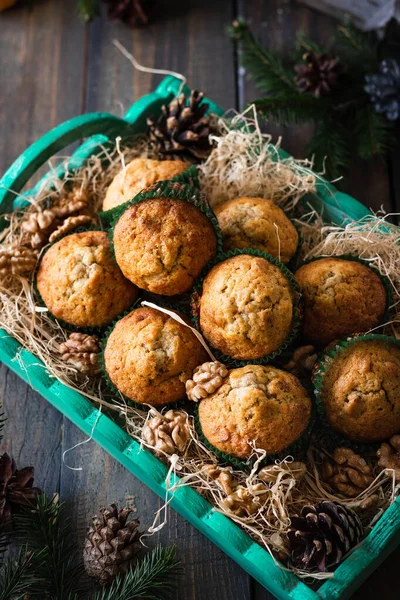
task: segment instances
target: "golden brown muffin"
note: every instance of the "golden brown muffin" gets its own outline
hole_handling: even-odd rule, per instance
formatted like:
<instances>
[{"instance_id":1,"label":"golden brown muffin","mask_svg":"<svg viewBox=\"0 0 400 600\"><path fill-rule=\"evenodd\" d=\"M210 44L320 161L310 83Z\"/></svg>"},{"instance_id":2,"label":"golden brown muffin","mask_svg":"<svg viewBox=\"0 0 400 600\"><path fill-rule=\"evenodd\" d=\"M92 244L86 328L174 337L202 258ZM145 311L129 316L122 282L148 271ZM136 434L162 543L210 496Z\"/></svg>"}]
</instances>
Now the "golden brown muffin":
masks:
<instances>
[{"instance_id":1,"label":"golden brown muffin","mask_svg":"<svg viewBox=\"0 0 400 600\"><path fill-rule=\"evenodd\" d=\"M120 314L131 306L137 296L137 288L123 276L111 253L110 244L106 233L102 231L87 231L66 236L49 248L41 260L37 275L37 288L46 306L55 317L77 327L100 327L110 323Z\"/></svg>"},{"instance_id":2,"label":"golden brown muffin","mask_svg":"<svg viewBox=\"0 0 400 600\"><path fill-rule=\"evenodd\" d=\"M381 340L358 341L344 350L334 359L330 359L322 383L320 394L323 408L328 422L337 431L353 441L360 442L372 442L386 440L396 433L400 432L400 349L397 345Z\"/></svg>"},{"instance_id":3,"label":"golden brown muffin","mask_svg":"<svg viewBox=\"0 0 400 600\"><path fill-rule=\"evenodd\" d=\"M364 332L376 327L381 321L385 313L387 300L385 288L380 278L373 270L358 262L336 258L323 258L304 265L294 274L304 296L305 305L304 312L303 333L306 338L315 344L324 346L336 339L353 333Z\"/></svg>"},{"instance_id":4,"label":"golden brown muffin","mask_svg":"<svg viewBox=\"0 0 400 600\"><path fill-rule=\"evenodd\" d=\"M116 175L107 190L103 203L103 210L107 210L116 207L133 198L145 188L158 181L168 180L183 172L189 167L188 163L178 160L169 160L161 161L142 158L137 158L132 161Z\"/></svg>"},{"instance_id":5,"label":"golden brown muffin","mask_svg":"<svg viewBox=\"0 0 400 600\"><path fill-rule=\"evenodd\" d=\"M231 370L223 385L212 395L201 401L199 407L199 419L202 431L207 440L218 450L238 458L247 458L253 451L251 443L270 454L275 454L284 450L301 437L308 425L311 417L312 403L301 383L294 375L270 366L247 365L241 368Z\"/></svg>"},{"instance_id":6,"label":"golden brown muffin","mask_svg":"<svg viewBox=\"0 0 400 600\"><path fill-rule=\"evenodd\" d=\"M243 197L230 200L214 208L223 236L224 249L229 250L249 248L256 249L270 254L284 263L288 263L295 253L298 245L298 234L294 226L281 209L268 199Z\"/></svg>"},{"instance_id":7,"label":"golden brown muffin","mask_svg":"<svg viewBox=\"0 0 400 600\"><path fill-rule=\"evenodd\" d=\"M149 404L153 406L162 406L185 398L185 381L191 377L195 367L207 360L208 356L201 344L189 329L164 313L148 307L143 307L134 310L118 322L108 338L104 354L105 368L110 379L120 392L135 402ZM185 316L177 312L185 321Z\"/></svg>"},{"instance_id":8,"label":"golden brown muffin","mask_svg":"<svg viewBox=\"0 0 400 600\"><path fill-rule=\"evenodd\" d=\"M155 198L140 202L129 207L122 215L115 226L113 236L116 259L124 275L139 287L153 293L170 296L188 291L203 268L216 253L217 245L217 236L210 220L194 205L179 199Z\"/></svg>"},{"instance_id":9,"label":"golden brown muffin","mask_svg":"<svg viewBox=\"0 0 400 600\"><path fill-rule=\"evenodd\" d=\"M295 293L289 281L279 267L263 258L247 254L241 254L223 261L215 266L207 275L204 280L198 306L200 327L203 334L214 348L235 359L248 360L258 359L275 351L282 345L291 333Z\"/></svg>"}]
</instances>

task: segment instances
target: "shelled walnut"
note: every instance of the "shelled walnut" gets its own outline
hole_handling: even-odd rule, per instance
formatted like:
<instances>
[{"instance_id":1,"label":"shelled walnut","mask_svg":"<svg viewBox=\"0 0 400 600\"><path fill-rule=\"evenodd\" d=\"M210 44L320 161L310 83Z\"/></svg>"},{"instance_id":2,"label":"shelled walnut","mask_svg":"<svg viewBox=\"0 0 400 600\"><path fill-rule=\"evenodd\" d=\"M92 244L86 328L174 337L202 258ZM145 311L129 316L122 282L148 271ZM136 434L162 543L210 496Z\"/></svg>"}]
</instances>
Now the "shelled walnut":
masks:
<instances>
[{"instance_id":1,"label":"shelled walnut","mask_svg":"<svg viewBox=\"0 0 400 600\"><path fill-rule=\"evenodd\" d=\"M60 352L64 361L65 362L72 365L78 370L83 373L92 375L97 374L100 370L99 356L101 349L98 338L94 335L90 335L78 332L75 332L70 334L68 339L60 345Z\"/></svg>"},{"instance_id":2,"label":"shelled walnut","mask_svg":"<svg viewBox=\"0 0 400 600\"><path fill-rule=\"evenodd\" d=\"M301 346L295 349L290 360L283 366L284 370L288 371L298 377L302 377L306 376L310 374L314 366L317 359L317 353L312 345L304 345L306 346Z\"/></svg>"},{"instance_id":3,"label":"shelled walnut","mask_svg":"<svg viewBox=\"0 0 400 600\"><path fill-rule=\"evenodd\" d=\"M264 484L254 484L247 487L240 485L237 486L232 493L227 496L224 501L224 504L235 514L242 517L254 514L261 508L268 495L268 491Z\"/></svg>"},{"instance_id":4,"label":"shelled walnut","mask_svg":"<svg viewBox=\"0 0 400 600\"><path fill-rule=\"evenodd\" d=\"M228 376L228 370L226 366L220 362L216 361L211 362L207 362L200 365L194 370L192 378L186 381L186 392L189 399L195 402L205 398L209 395L213 394L223 383L223 380Z\"/></svg>"},{"instance_id":5,"label":"shelled walnut","mask_svg":"<svg viewBox=\"0 0 400 600\"><path fill-rule=\"evenodd\" d=\"M214 480L225 493L227 495L231 495L233 488L232 474L230 469L225 467L225 468L220 467L214 464L207 464L202 467L201 471L207 475L210 479Z\"/></svg>"},{"instance_id":6,"label":"shelled walnut","mask_svg":"<svg viewBox=\"0 0 400 600\"><path fill-rule=\"evenodd\" d=\"M181 411L168 410L166 413L151 418L144 427L142 431L142 439L157 452L169 455L176 453L183 453L191 437L188 415Z\"/></svg>"},{"instance_id":7,"label":"shelled walnut","mask_svg":"<svg viewBox=\"0 0 400 600\"><path fill-rule=\"evenodd\" d=\"M335 449L333 456L333 461L327 460L324 462L322 470L322 478L336 490L340 492L345 496L350 498L358 496L362 492L372 483L374 479L371 466L359 455L348 448L340 447Z\"/></svg>"},{"instance_id":8,"label":"shelled walnut","mask_svg":"<svg viewBox=\"0 0 400 600\"><path fill-rule=\"evenodd\" d=\"M390 477L394 471L395 480L400 482L400 435L398 434L391 437L388 443L383 443L377 452L377 456L379 459L378 466L382 467Z\"/></svg>"},{"instance_id":9,"label":"shelled walnut","mask_svg":"<svg viewBox=\"0 0 400 600\"><path fill-rule=\"evenodd\" d=\"M29 275L34 271L36 264L38 255L37 251L27 247L19 245L20 246L10 245L0 249L0 275L3 276L12 275L25 277Z\"/></svg>"}]
</instances>

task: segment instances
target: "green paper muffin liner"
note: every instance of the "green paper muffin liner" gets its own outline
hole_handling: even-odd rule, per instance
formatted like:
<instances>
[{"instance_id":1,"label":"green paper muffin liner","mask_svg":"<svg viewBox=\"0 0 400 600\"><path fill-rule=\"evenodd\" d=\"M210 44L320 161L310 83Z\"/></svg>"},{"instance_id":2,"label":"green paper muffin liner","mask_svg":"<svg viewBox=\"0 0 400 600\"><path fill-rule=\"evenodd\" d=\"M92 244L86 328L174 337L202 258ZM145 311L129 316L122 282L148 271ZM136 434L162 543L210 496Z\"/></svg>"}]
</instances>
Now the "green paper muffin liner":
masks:
<instances>
[{"instance_id":1,"label":"green paper muffin liner","mask_svg":"<svg viewBox=\"0 0 400 600\"><path fill-rule=\"evenodd\" d=\"M354 255L348 254L342 254L344 255L326 256L319 256L303 261L297 266L296 271L306 264L309 264L325 258L331 258L357 262L365 266L375 273L380 279L385 289L386 295L386 301L385 312L381 320L380 324L383 324L390 319L390 309L393 303L393 291L391 283L387 277L379 272L379 270L371 266L369 262Z\"/></svg>"},{"instance_id":2,"label":"green paper muffin liner","mask_svg":"<svg viewBox=\"0 0 400 600\"><path fill-rule=\"evenodd\" d=\"M49 317L54 321L58 322L62 328L72 332L75 331L101 336L108 324L101 326L78 327L54 316L45 303L41 295L37 286L37 274L41 261L50 248L66 237L73 234L82 233L89 231L103 231L100 224L100 226L80 227L63 235L52 243L45 247L36 266L33 276L33 289L37 305L47 309ZM135 300L132 306L138 301Z\"/></svg>"},{"instance_id":3,"label":"green paper muffin liner","mask_svg":"<svg viewBox=\"0 0 400 600\"><path fill-rule=\"evenodd\" d=\"M333 429L327 421L323 405L322 392L323 381L326 373L339 355L353 345L363 341L382 341L394 344L400 347L400 341L394 337L381 334L360 334L358 335L350 336L334 342L328 346L318 359L313 369L312 380L314 387L318 424L318 428L331 443L332 447L341 446L349 447L359 452L365 452L374 451L380 446L380 442L363 443L351 441L343 435Z\"/></svg>"},{"instance_id":4,"label":"green paper muffin liner","mask_svg":"<svg viewBox=\"0 0 400 600\"><path fill-rule=\"evenodd\" d=\"M142 307L141 304L144 299L141 295L135 302L133 306L118 317L107 327L100 341L101 351L99 356L99 360L101 369L101 374L108 388L112 393L121 398L129 405L148 412L152 406L149 404L145 404L134 401L120 391L112 381L109 376L106 369L104 354L108 339L115 327L117 322L129 314L134 310ZM180 409L185 405L186 399L185 397L184 399L153 407L160 411L164 408L168 407L170 409ZM164 303L159 307L182 312L189 318L188 312L181 308Z\"/></svg>"},{"instance_id":5,"label":"green paper muffin liner","mask_svg":"<svg viewBox=\"0 0 400 600\"><path fill-rule=\"evenodd\" d=\"M312 410L310 420L305 430L299 438L284 450L276 454L266 456L260 463L260 468L271 464L278 460L282 460L291 455L297 460L305 456L311 441L311 437L315 423L315 410L313 406ZM200 440L205 447L216 455L220 463L227 463L245 471L250 471L254 465L256 459L245 461L239 459L229 454L223 452L219 450L208 441L203 432L201 427L199 415L199 404L197 404L194 413L194 420L195 428Z\"/></svg>"},{"instance_id":6,"label":"green paper muffin liner","mask_svg":"<svg viewBox=\"0 0 400 600\"><path fill-rule=\"evenodd\" d=\"M198 315L196 315L192 309L192 321L195 327L203 336L218 361L222 362L231 368L237 368L251 364L258 365L262 365L270 363L291 346L299 333L301 329L303 308L302 297L299 287L293 275L286 266L273 256L258 250L248 249L239 249L223 253L219 253L216 258L200 276L196 282L193 290L195 294L201 295L204 278L214 266L228 259L239 255L246 254L263 258L278 267L290 282L291 286L295 293L292 322L290 332L287 338L280 347L273 352L258 359L240 360L227 355L214 348L208 341L201 329Z\"/></svg>"}]
</instances>

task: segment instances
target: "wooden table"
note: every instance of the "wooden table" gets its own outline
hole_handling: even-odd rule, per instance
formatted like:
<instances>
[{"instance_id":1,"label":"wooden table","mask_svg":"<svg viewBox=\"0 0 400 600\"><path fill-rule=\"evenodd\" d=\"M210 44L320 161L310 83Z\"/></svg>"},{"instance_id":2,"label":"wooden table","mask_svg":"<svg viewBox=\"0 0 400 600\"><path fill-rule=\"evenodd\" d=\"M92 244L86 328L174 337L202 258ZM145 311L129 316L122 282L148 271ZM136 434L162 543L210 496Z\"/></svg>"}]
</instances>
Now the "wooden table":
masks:
<instances>
[{"instance_id":1,"label":"wooden table","mask_svg":"<svg viewBox=\"0 0 400 600\"><path fill-rule=\"evenodd\" d=\"M122 25L108 22L104 17L85 27L76 17L76 2L72 0L21 0L20 7L0 15L0 173L28 146L55 125L77 114L94 111L108 111L121 116L132 102L155 87L161 77L136 72L111 43L116 37L142 64L181 72L187 76L189 85L202 90L223 107L243 108L257 93L239 68L237 51L225 34L225 26L238 15L248 17L254 30L265 43L284 53L289 48L297 30L302 28L324 43L336 27L332 20L290 0L179 0L169 3L160 19L147 28L133 31ZM1 392L8 421L2 450L11 451L20 466L35 464L37 484L50 494L57 491L66 503L77 534L77 543L81 544L89 517L101 506L113 501L134 506L145 528L151 524L154 513L162 504L157 497L92 441L67 454L65 463L83 470L70 470L62 461L62 453L84 439L84 435L20 379L3 366L1 370ZM176 543L185 568L176 598L183 600L265 600L273 597L175 512L170 510L166 527L148 542ZM392 167L381 162L371 166L355 162L348 191L372 208L394 209L397 186ZM398 598L397 575L400 549L362 586L354 598L368 600L379 596L388 600ZM281 129L271 125L273 134L283 133L283 147L296 156L303 157L308 127Z\"/></svg>"}]
</instances>

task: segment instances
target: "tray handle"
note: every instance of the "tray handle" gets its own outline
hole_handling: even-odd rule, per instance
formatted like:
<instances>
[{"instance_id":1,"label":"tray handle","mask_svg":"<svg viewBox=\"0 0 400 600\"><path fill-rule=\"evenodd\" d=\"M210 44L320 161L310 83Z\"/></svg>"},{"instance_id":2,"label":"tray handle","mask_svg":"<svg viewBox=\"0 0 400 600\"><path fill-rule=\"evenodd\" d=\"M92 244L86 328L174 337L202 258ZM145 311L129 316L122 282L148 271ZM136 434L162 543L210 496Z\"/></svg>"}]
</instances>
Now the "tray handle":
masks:
<instances>
[{"instance_id":1,"label":"tray handle","mask_svg":"<svg viewBox=\"0 0 400 600\"><path fill-rule=\"evenodd\" d=\"M81 139L97 134L101 134L107 137L127 136L131 131L131 125L126 121L109 113L100 113L89 113L72 118L55 127L36 141L21 154L9 168L0 181L0 212L5 213L12 211L16 193L20 192L31 177L41 166L55 154L70 144Z\"/></svg>"}]
</instances>

